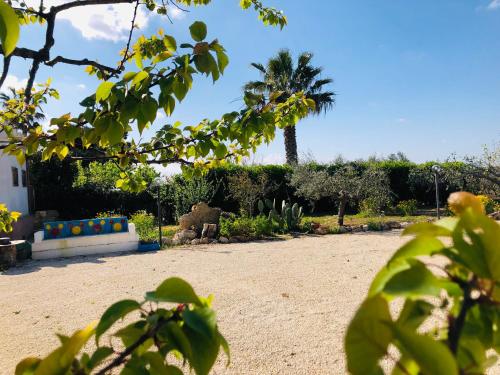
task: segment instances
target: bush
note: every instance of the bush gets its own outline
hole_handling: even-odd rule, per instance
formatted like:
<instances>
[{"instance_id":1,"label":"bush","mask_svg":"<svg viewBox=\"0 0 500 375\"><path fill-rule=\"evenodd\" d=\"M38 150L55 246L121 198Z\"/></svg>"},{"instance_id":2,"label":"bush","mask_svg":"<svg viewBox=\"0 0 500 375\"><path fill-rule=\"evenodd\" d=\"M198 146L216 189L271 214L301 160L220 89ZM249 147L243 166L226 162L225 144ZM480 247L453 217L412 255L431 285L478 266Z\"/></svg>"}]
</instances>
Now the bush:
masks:
<instances>
[{"instance_id":1,"label":"bush","mask_svg":"<svg viewBox=\"0 0 500 375\"><path fill-rule=\"evenodd\" d=\"M380 209L381 209L380 205L377 199L371 198L366 198L360 202L359 209L359 216L362 217L371 217L380 215L381 211Z\"/></svg>"},{"instance_id":2,"label":"bush","mask_svg":"<svg viewBox=\"0 0 500 375\"><path fill-rule=\"evenodd\" d=\"M259 237L272 235L274 231L273 223L264 216L260 215L254 218L246 216L237 216L233 215L227 218L221 216L220 223L219 235L227 238L236 236L249 237Z\"/></svg>"},{"instance_id":3,"label":"bush","mask_svg":"<svg viewBox=\"0 0 500 375\"><path fill-rule=\"evenodd\" d=\"M417 201L414 199L410 199L412 200L407 200L401 201L397 204L396 208L402 215L407 216L411 216L415 214L417 210Z\"/></svg>"},{"instance_id":4,"label":"bush","mask_svg":"<svg viewBox=\"0 0 500 375\"><path fill-rule=\"evenodd\" d=\"M191 207L195 204L202 202L210 204L218 189L219 183L215 181L210 181L205 177L195 177L188 179L181 176L176 176L173 180L171 184L173 196L173 203L175 211L175 216L177 220L183 215L191 211Z\"/></svg>"},{"instance_id":5,"label":"bush","mask_svg":"<svg viewBox=\"0 0 500 375\"><path fill-rule=\"evenodd\" d=\"M371 231L382 231L384 227L384 226L383 222L370 220L370 221L367 222L368 230Z\"/></svg>"},{"instance_id":6,"label":"bush","mask_svg":"<svg viewBox=\"0 0 500 375\"><path fill-rule=\"evenodd\" d=\"M476 197L479 199L483 206L487 214L495 212L499 210L500 208L500 204L498 203L494 200L486 195L480 195Z\"/></svg>"},{"instance_id":7,"label":"bush","mask_svg":"<svg viewBox=\"0 0 500 375\"><path fill-rule=\"evenodd\" d=\"M158 233L155 224L155 219L153 215L143 210L138 211L131 216L130 221L135 224L137 234L138 234L141 241L146 242L152 242L158 239Z\"/></svg>"}]
</instances>

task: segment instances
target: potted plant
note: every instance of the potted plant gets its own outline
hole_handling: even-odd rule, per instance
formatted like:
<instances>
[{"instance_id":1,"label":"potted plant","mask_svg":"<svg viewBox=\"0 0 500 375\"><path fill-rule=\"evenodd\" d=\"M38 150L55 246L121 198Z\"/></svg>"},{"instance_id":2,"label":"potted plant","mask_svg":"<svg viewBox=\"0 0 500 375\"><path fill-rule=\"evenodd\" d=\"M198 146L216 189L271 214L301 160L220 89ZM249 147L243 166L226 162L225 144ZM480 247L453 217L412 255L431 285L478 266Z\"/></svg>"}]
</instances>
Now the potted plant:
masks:
<instances>
[{"instance_id":1,"label":"potted plant","mask_svg":"<svg viewBox=\"0 0 500 375\"><path fill-rule=\"evenodd\" d=\"M158 241L158 233L155 226L154 216L150 214L145 211L139 211L131 216L131 222L135 223L136 230L140 240L138 248L138 251L142 252L149 251L155 251L160 250L160 245Z\"/></svg>"}]
</instances>

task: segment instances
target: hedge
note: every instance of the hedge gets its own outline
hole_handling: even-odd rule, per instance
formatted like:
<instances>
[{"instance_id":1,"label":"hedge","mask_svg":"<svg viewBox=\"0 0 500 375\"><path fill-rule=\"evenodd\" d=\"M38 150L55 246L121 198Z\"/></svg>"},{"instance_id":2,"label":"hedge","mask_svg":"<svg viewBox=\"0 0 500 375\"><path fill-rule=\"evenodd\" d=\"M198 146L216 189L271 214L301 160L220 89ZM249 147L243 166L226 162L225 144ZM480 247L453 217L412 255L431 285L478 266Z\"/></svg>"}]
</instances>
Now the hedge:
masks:
<instances>
[{"instance_id":1,"label":"hedge","mask_svg":"<svg viewBox=\"0 0 500 375\"><path fill-rule=\"evenodd\" d=\"M154 214L157 212L156 192L146 191L139 194L133 194L115 190L107 191L100 191L89 188L74 188L72 185L77 172L73 163L55 161L48 163L33 162L32 173L35 197L35 210L58 210L62 219L87 218L93 217L96 213L106 211L119 211L128 216L138 210L144 209ZM231 165L210 170L205 178L218 184L217 192L209 204L231 212L239 212L238 204L232 199L228 190L228 176L247 170L252 177L265 173L269 181L275 185L277 189L268 198L280 202L284 200L298 202L308 211L308 202L296 197L293 189L287 183L287 176L291 171L291 167L284 165L268 165L246 166ZM421 164L404 161L357 161L348 163L360 171L370 166L384 169L388 174L394 202L416 198L420 207L429 207L435 205L435 193L432 181L417 184L409 178L411 174L423 170L431 170L432 162ZM165 184L161 191L161 200L164 213L163 222L174 222L174 211L171 185ZM329 200L324 200L316 204L316 212L335 212L336 204ZM445 201L449 193L465 187L442 183L440 187L441 201ZM316 164L314 168L325 169L331 174L343 164L335 163L333 164ZM460 168L456 163L440 163L442 168ZM173 178L178 180L184 178L180 175Z\"/></svg>"}]
</instances>

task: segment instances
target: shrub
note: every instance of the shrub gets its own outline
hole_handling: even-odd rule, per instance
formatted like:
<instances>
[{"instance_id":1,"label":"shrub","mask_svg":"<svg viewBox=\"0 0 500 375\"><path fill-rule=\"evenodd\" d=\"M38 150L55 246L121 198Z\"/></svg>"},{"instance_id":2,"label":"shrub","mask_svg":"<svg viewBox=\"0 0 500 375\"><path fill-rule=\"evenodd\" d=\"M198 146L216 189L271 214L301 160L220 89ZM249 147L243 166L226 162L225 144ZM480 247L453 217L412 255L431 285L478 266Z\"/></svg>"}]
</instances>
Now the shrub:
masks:
<instances>
[{"instance_id":1,"label":"shrub","mask_svg":"<svg viewBox=\"0 0 500 375\"><path fill-rule=\"evenodd\" d=\"M414 198L410 200L401 201L397 204L396 208L402 215L407 216L411 216L415 214L417 210L417 202Z\"/></svg>"},{"instance_id":2,"label":"shrub","mask_svg":"<svg viewBox=\"0 0 500 375\"><path fill-rule=\"evenodd\" d=\"M500 204L486 195L479 195L477 198L479 199L483 206L487 214L498 211L500 208Z\"/></svg>"},{"instance_id":3,"label":"shrub","mask_svg":"<svg viewBox=\"0 0 500 375\"><path fill-rule=\"evenodd\" d=\"M191 207L195 204L202 202L209 204L216 193L219 185L219 183L215 181L209 181L204 177L181 178L183 176L178 176L172 180L173 202L175 210L175 215L177 220L183 215L191 211Z\"/></svg>"},{"instance_id":4,"label":"shrub","mask_svg":"<svg viewBox=\"0 0 500 375\"><path fill-rule=\"evenodd\" d=\"M155 219L153 215L143 210L138 211L131 216L130 221L135 224L137 234L138 234L141 241L146 242L151 242L157 240L158 234L155 224Z\"/></svg>"},{"instance_id":5,"label":"shrub","mask_svg":"<svg viewBox=\"0 0 500 375\"><path fill-rule=\"evenodd\" d=\"M377 221L371 220L367 222L368 230L371 231L382 231L384 227L384 223L380 221Z\"/></svg>"},{"instance_id":6,"label":"shrub","mask_svg":"<svg viewBox=\"0 0 500 375\"><path fill-rule=\"evenodd\" d=\"M493 363L490 353L498 350L498 319L500 315L500 295L499 290L500 270L498 263L500 252L500 225L483 214L480 201L471 194L462 192L450 195L449 207L457 216L432 223L426 222L416 224L406 229L402 234L415 236L400 248L374 278L365 300L355 314L347 330L345 344L348 372L353 375L384 374L380 363L385 359L394 363L394 374L485 374ZM390 302L395 299L402 299L402 308L397 316L391 315ZM431 326L435 317L443 317L436 327Z\"/></svg>"},{"instance_id":7,"label":"shrub","mask_svg":"<svg viewBox=\"0 0 500 375\"><path fill-rule=\"evenodd\" d=\"M103 218L118 217L122 215L119 212L112 210L110 211L97 212L95 216L97 218Z\"/></svg>"},{"instance_id":8,"label":"shrub","mask_svg":"<svg viewBox=\"0 0 500 375\"><path fill-rule=\"evenodd\" d=\"M260 215L254 218L246 216L239 216L221 217L219 225L220 227L219 235L227 238L236 236L249 237L259 237L272 235L274 231L273 223L264 216Z\"/></svg>"},{"instance_id":9,"label":"shrub","mask_svg":"<svg viewBox=\"0 0 500 375\"><path fill-rule=\"evenodd\" d=\"M273 190L273 186L269 182L266 174L260 174L253 180L248 171L244 171L228 177L228 186L231 197L235 199L238 203L241 211L243 215L253 216L255 205L258 200L266 195L269 191Z\"/></svg>"},{"instance_id":10,"label":"shrub","mask_svg":"<svg viewBox=\"0 0 500 375\"><path fill-rule=\"evenodd\" d=\"M380 215L380 207L379 203L376 199L372 198L366 198L360 202L359 209L359 216L362 217L370 217Z\"/></svg>"}]
</instances>

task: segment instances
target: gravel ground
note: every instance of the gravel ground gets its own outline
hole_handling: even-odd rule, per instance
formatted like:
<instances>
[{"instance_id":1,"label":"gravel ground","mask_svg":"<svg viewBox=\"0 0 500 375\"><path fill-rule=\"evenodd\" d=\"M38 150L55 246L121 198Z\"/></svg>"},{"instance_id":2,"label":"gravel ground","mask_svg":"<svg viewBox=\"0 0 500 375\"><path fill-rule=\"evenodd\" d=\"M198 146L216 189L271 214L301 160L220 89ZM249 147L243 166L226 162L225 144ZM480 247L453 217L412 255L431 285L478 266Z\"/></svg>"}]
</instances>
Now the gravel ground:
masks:
<instances>
[{"instance_id":1,"label":"gravel ground","mask_svg":"<svg viewBox=\"0 0 500 375\"><path fill-rule=\"evenodd\" d=\"M364 297L370 282L377 271L403 241L397 231L387 232L298 238L286 241L189 247L146 254L126 254L110 257L84 257L47 261L33 261L0 275L0 374L12 374L16 363L25 356L44 356L59 343L54 332L69 334L98 318L111 303L124 298L141 298L144 292L155 288L163 279L174 275L187 279L201 295L214 294L220 329L230 343L232 352L232 365L226 369L222 359L215 367L214 374L345 374L345 362L342 346L346 327L356 308Z\"/></svg>"}]
</instances>

